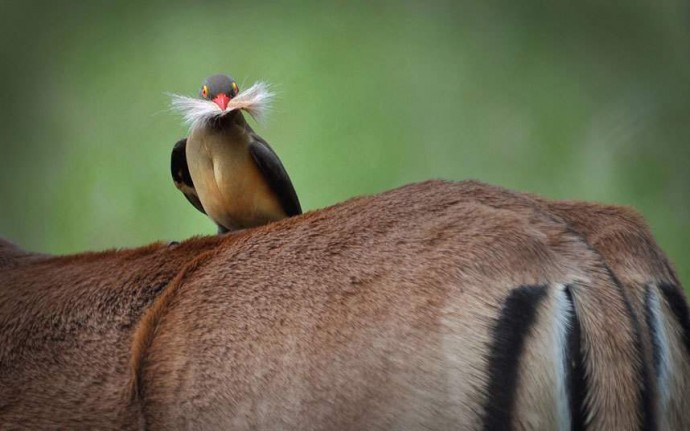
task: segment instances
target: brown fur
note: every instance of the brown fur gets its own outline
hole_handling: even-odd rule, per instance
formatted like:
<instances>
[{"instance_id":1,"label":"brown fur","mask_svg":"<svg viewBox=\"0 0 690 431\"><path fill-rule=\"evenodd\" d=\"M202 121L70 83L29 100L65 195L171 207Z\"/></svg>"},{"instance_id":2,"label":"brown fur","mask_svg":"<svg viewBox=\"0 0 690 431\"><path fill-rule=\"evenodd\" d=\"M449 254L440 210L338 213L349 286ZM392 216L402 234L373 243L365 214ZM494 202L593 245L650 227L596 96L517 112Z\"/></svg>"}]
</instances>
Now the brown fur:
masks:
<instances>
[{"instance_id":1,"label":"brown fur","mask_svg":"<svg viewBox=\"0 0 690 431\"><path fill-rule=\"evenodd\" d=\"M487 393L487 351L502 304L513 289L525 285L545 285L549 290L521 354L513 426L518 429L556 429L563 420L555 411L562 400L555 384L559 366L554 348L554 319L559 319L560 286L569 286L580 323L589 383L587 404L591 429L635 429L640 423L640 376L651 372L651 341L644 317L644 287L663 281L680 285L640 217L625 209L593 204L553 202L475 182L449 183L435 181L408 186L373 197L358 198L336 206L221 239L197 239L169 248L158 244L140 249L60 258L36 257L0 248L0 264L11 268L0 273L0 423L46 428L253 429L481 429L482 408L492 395ZM672 374L671 400L666 407L654 403L659 425L683 430L689 415L679 391L686 390L690 372L681 327L663 303L661 319L668 332ZM651 397L658 399L657 380L650 380Z\"/></svg>"},{"instance_id":2,"label":"brown fur","mask_svg":"<svg viewBox=\"0 0 690 431\"><path fill-rule=\"evenodd\" d=\"M0 241L0 377L0 429L111 429L134 428L138 420L137 414L129 409L127 386L129 379L130 346L134 329L142 313L185 263L201 252L217 246L223 239L214 237L189 240L182 245L169 246L159 243L133 250L118 250L61 257L25 253L5 241Z\"/></svg>"},{"instance_id":3,"label":"brown fur","mask_svg":"<svg viewBox=\"0 0 690 431\"><path fill-rule=\"evenodd\" d=\"M657 297L661 297L658 288L659 284L668 284L673 286L684 296L680 282L671 264L659 247L642 217L633 209L625 207L581 202L550 202L537 197L533 197L550 212L564 219L575 230L602 256L609 267L624 287L638 318L642 337L641 341L644 348L644 362L652 363L652 343L649 337L650 330L645 319L645 292L648 287ZM678 322L671 316L669 304L662 300L662 313L666 332L670 338L671 355L670 364L674 376L669 383L668 406L660 405L659 387L653 388L661 429L685 430L690 428L690 399L686 395L690 389L690 365L686 352L682 353L684 335L680 330Z\"/></svg>"}]
</instances>

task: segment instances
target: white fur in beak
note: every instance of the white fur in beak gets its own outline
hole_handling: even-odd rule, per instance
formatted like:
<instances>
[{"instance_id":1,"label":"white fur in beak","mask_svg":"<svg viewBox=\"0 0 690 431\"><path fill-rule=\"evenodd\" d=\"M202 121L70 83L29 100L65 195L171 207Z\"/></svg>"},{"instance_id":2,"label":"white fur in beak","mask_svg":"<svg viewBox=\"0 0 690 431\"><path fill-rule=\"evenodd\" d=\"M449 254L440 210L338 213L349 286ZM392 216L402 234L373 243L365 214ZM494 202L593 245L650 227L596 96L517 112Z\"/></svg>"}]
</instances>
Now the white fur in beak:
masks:
<instances>
[{"instance_id":1,"label":"white fur in beak","mask_svg":"<svg viewBox=\"0 0 690 431\"><path fill-rule=\"evenodd\" d=\"M184 96L175 94L171 94L171 109L183 115L185 121L192 129L204 125L214 118L221 117L232 111L239 109L245 110L254 118L259 122L270 108L271 102L275 94L271 92L267 83L259 81L240 93L230 100L225 110L223 110L213 101Z\"/></svg>"}]
</instances>

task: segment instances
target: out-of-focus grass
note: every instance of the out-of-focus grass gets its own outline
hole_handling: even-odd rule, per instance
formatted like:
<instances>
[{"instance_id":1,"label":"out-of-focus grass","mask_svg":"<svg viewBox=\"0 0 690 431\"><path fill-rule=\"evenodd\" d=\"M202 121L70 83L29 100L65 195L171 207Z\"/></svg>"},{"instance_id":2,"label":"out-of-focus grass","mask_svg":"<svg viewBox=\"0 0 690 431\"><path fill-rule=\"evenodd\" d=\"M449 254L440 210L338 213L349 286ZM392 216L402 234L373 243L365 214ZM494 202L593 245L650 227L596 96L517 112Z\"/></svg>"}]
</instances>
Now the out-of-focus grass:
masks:
<instances>
[{"instance_id":1,"label":"out-of-focus grass","mask_svg":"<svg viewBox=\"0 0 690 431\"><path fill-rule=\"evenodd\" d=\"M168 112L166 92L194 94L202 79L212 72L230 72L241 84L263 79L275 84L279 97L270 118L256 130L275 147L289 171L305 209L319 208L348 198L430 178L473 178L557 198L575 198L633 205L647 217L657 238L677 266L686 285L690 284L690 173L690 28L687 2L636 0L615 5L591 1L563 2L492 0L485 2L414 3L315 2L261 4L254 2L116 2L0 2L2 103L0 107L2 164L0 171L0 233L29 249L60 253L142 244L159 239L177 239L214 232L213 224L191 207L172 185L168 168L170 148L186 132L179 119Z\"/></svg>"}]
</instances>

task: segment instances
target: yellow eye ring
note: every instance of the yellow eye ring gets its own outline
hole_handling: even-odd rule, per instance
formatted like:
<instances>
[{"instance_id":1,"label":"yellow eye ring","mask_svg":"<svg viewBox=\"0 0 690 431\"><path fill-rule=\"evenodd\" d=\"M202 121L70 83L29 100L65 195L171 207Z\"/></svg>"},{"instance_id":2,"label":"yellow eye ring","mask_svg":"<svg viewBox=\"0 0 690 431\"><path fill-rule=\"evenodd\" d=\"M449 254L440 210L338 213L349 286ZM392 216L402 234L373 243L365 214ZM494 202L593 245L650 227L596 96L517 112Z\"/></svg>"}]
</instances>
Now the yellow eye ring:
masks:
<instances>
[{"instance_id":1,"label":"yellow eye ring","mask_svg":"<svg viewBox=\"0 0 690 431\"><path fill-rule=\"evenodd\" d=\"M208 96L208 87L205 85L203 85L201 94L203 98L207 98Z\"/></svg>"},{"instance_id":2,"label":"yellow eye ring","mask_svg":"<svg viewBox=\"0 0 690 431\"><path fill-rule=\"evenodd\" d=\"M234 83L233 81L232 85L233 91L236 93L240 92L239 91L238 87L235 81Z\"/></svg>"}]
</instances>

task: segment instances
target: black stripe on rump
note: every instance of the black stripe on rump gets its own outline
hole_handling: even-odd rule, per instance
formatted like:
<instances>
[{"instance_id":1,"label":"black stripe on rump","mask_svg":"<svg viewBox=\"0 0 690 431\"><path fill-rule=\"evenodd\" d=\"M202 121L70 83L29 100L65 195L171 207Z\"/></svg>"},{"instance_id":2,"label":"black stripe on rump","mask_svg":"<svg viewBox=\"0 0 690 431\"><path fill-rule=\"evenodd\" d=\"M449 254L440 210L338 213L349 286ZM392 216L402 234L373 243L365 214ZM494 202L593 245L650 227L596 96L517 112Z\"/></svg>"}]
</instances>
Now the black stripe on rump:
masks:
<instances>
[{"instance_id":1,"label":"black stripe on rump","mask_svg":"<svg viewBox=\"0 0 690 431\"><path fill-rule=\"evenodd\" d=\"M687 303L683 294L677 286L663 283L658 286L678 323L681 326L683 334L683 340L687 355L690 355L690 315Z\"/></svg>"},{"instance_id":2,"label":"black stripe on rump","mask_svg":"<svg viewBox=\"0 0 690 431\"><path fill-rule=\"evenodd\" d=\"M578 431L586 429L586 409L585 402L588 385L581 345L581 330L580 325L572 295L572 286L566 286L565 293L572 312L569 321L566 339L566 378L571 420L571 431Z\"/></svg>"},{"instance_id":3,"label":"black stripe on rump","mask_svg":"<svg viewBox=\"0 0 690 431\"><path fill-rule=\"evenodd\" d=\"M483 429L487 431L511 430L518 379L519 366L526 338L535 321L538 306L547 293L546 286L522 286L512 290L505 301L493 331L492 343L488 359L488 383L486 391L486 399L483 411Z\"/></svg>"}]
</instances>

